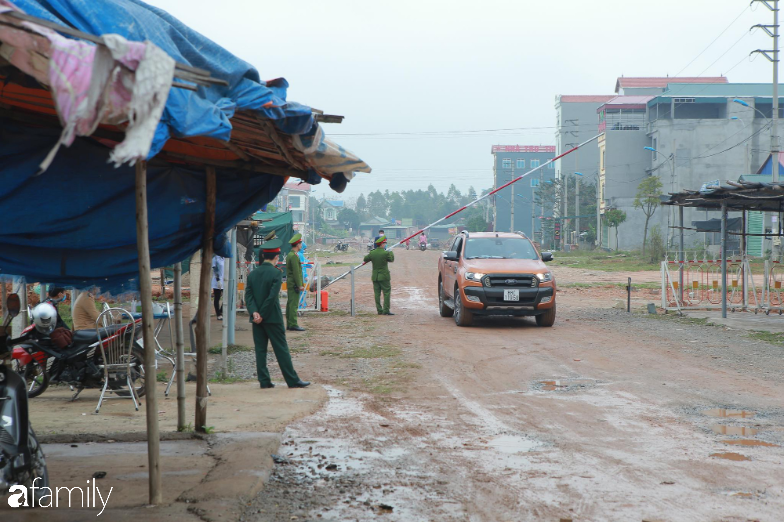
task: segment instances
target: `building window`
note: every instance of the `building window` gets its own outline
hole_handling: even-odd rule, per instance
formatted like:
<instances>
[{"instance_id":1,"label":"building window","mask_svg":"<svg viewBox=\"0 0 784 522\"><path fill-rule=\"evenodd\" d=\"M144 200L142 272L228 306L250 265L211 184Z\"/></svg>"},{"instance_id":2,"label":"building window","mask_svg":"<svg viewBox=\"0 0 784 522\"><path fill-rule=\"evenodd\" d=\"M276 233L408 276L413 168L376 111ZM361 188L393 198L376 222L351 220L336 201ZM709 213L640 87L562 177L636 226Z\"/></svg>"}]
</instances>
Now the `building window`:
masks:
<instances>
[{"instance_id":1,"label":"building window","mask_svg":"<svg viewBox=\"0 0 784 522\"><path fill-rule=\"evenodd\" d=\"M554 169L555 162L553 161L554 162L549 163L548 168L552 170L553 169Z\"/></svg>"},{"instance_id":2,"label":"building window","mask_svg":"<svg viewBox=\"0 0 784 522\"><path fill-rule=\"evenodd\" d=\"M530 165L531 169L536 168L540 166L540 161L538 160L531 160Z\"/></svg>"},{"instance_id":3,"label":"building window","mask_svg":"<svg viewBox=\"0 0 784 522\"><path fill-rule=\"evenodd\" d=\"M293 222L298 223L303 223L304 221L304 212L302 211L292 211L292 218Z\"/></svg>"},{"instance_id":4,"label":"building window","mask_svg":"<svg viewBox=\"0 0 784 522\"><path fill-rule=\"evenodd\" d=\"M540 183L540 179L538 178L532 178L530 184L531 187L538 187Z\"/></svg>"},{"instance_id":5,"label":"building window","mask_svg":"<svg viewBox=\"0 0 784 522\"><path fill-rule=\"evenodd\" d=\"M524 169L525 167L525 160L523 159L517 159L516 162L516 168L519 169Z\"/></svg>"},{"instance_id":6,"label":"building window","mask_svg":"<svg viewBox=\"0 0 784 522\"><path fill-rule=\"evenodd\" d=\"M300 196L289 196L288 198L288 202L289 208L300 208Z\"/></svg>"},{"instance_id":7,"label":"building window","mask_svg":"<svg viewBox=\"0 0 784 522\"><path fill-rule=\"evenodd\" d=\"M511 160L510 158L506 158L502 160L502 168L505 169L511 169Z\"/></svg>"}]
</instances>

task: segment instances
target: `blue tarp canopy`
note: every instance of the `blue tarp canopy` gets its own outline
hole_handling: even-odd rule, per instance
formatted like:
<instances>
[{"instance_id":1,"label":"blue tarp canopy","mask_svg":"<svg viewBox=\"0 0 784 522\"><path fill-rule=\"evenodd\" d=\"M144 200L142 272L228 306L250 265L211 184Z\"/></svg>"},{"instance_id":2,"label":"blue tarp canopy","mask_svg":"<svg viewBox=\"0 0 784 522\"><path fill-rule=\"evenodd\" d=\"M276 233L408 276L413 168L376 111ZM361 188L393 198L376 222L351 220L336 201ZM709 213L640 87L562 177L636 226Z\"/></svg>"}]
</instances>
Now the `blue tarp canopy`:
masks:
<instances>
[{"instance_id":1,"label":"blue tarp canopy","mask_svg":"<svg viewBox=\"0 0 784 522\"><path fill-rule=\"evenodd\" d=\"M280 79L269 85L262 81L256 69L162 10L137 0L12 0L12 3L30 15L69 26L92 35L118 34L132 41L151 41L179 62L210 71L212 77L228 81L229 86L199 87L197 92L180 89L171 90L151 151L151 157L159 152L169 137L207 136L228 142L232 127L230 119L237 110L255 110L272 120L279 129L288 134L303 134L311 130L314 122L310 108L286 100L287 81Z\"/></svg>"},{"instance_id":2,"label":"blue tarp canopy","mask_svg":"<svg viewBox=\"0 0 784 522\"><path fill-rule=\"evenodd\" d=\"M57 141L61 131L57 125L43 125L40 120L12 117L0 111L0 275L24 275L28 280L84 287L95 284L114 292L135 288L138 275L134 167L115 168L107 163L109 148L99 140L78 137L71 147L61 149L46 172L36 176L38 166ZM202 136L228 142L232 135L232 118L237 111L256 113L263 120L270 120L282 134L314 134L316 127L310 108L286 100L287 83L281 79L269 84L262 82L256 69L172 17L168 13L137 0L11 0L26 13L96 35L115 33L135 41L150 40L179 62L210 71L212 77L226 80L229 85L199 86L197 92L172 88L152 145L151 158L161 151L169 139ZM205 171L200 166L153 161L148 166L149 243L152 267L165 266L183 260L200 248L205 225ZM286 178L265 173L262 161L253 169L217 166L216 236L276 197ZM0 94L6 83L0 68ZM310 169L311 184L321 179Z\"/></svg>"}]
</instances>

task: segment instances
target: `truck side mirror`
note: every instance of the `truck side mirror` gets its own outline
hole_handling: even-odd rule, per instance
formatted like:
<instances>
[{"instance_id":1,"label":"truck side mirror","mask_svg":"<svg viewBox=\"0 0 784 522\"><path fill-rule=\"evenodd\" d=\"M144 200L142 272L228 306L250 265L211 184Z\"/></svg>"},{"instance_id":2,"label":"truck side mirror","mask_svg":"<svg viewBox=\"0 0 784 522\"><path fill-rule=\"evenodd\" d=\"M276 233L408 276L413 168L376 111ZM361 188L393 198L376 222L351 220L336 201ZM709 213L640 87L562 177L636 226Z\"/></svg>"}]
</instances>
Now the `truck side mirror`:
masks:
<instances>
[{"instance_id":1,"label":"truck side mirror","mask_svg":"<svg viewBox=\"0 0 784 522\"><path fill-rule=\"evenodd\" d=\"M459 261L458 252L454 251L446 251L444 252L443 253L443 258L447 261Z\"/></svg>"},{"instance_id":2,"label":"truck side mirror","mask_svg":"<svg viewBox=\"0 0 784 522\"><path fill-rule=\"evenodd\" d=\"M542 261L547 262L552 261L553 259L553 253L551 252L543 252L542 251L541 256Z\"/></svg>"}]
</instances>

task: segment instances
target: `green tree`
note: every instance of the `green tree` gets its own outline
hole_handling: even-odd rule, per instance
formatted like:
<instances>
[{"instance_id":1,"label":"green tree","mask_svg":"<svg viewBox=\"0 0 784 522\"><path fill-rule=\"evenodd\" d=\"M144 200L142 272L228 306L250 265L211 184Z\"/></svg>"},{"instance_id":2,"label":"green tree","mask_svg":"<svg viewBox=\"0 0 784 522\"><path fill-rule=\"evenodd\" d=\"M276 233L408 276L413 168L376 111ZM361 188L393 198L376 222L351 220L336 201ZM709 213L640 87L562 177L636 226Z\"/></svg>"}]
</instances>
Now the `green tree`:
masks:
<instances>
[{"instance_id":1,"label":"green tree","mask_svg":"<svg viewBox=\"0 0 784 522\"><path fill-rule=\"evenodd\" d=\"M646 217L644 231L642 251L642 255L645 256L649 221L660 204L660 197L662 194L662 184L658 176L649 176L639 184L633 204L635 208L641 209L645 213Z\"/></svg>"},{"instance_id":2,"label":"green tree","mask_svg":"<svg viewBox=\"0 0 784 522\"><path fill-rule=\"evenodd\" d=\"M383 193L378 190L370 193L367 198L367 210L372 216L376 216L386 218L388 210L388 203Z\"/></svg>"},{"instance_id":3,"label":"green tree","mask_svg":"<svg viewBox=\"0 0 784 522\"><path fill-rule=\"evenodd\" d=\"M361 216L355 211L351 209L345 208L339 212L337 217L339 222L354 230L354 231L358 231L361 220Z\"/></svg>"},{"instance_id":4,"label":"green tree","mask_svg":"<svg viewBox=\"0 0 784 522\"><path fill-rule=\"evenodd\" d=\"M364 195L360 194L356 201L356 211L360 213L362 213L366 211L367 203Z\"/></svg>"},{"instance_id":5,"label":"green tree","mask_svg":"<svg viewBox=\"0 0 784 522\"><path fill-rule=\"evenodd\" d=\"M609 227L615 227L616 247L616 252L618 249L618 229L619 225L626 221L627 216L625 212L621 210L616 209L612 209L605 212L605 218L607 221Z\"/></svg>"},{"instance_id":6,"label":"green tree","mask_svg":"<svg viewBox=\"0 0 784 522\"><path fill-rule=\"evenodd\" d=\"M466 222L466 226L469 232L482 232L486 231L488 227L488 223L484 220L483 216L479 213L470 218Z\"/></svg>"}]
</instances>

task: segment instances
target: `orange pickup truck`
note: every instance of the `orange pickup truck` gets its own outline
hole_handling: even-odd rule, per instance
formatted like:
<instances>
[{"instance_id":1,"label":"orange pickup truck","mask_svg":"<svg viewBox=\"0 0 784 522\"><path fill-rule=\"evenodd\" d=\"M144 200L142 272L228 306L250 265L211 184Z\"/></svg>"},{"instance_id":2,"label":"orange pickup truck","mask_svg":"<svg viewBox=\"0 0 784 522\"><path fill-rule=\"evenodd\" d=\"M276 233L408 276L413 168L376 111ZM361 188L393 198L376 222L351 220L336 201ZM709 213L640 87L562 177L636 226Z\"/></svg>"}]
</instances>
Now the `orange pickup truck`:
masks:
<instances>
[{"instance_id":1,"label":"orange pickup truck","mask_svg":"<svg viewBox=\"0 0 784 522\"><path fill-rule=\"evenodd\" d=\"M538 326L550 327L554 324L556 315L556 284L554 276L544 263L553 259L552 252L544 252L540 255L533 243L522 234L486 232L480 233L469 233L464 231L457 235L439 260L438 290L439 294L439 312L442 317L453 317L458 326L471 326L474 315L493 315L534 316Z\"/></svg>"}]
</instances>

